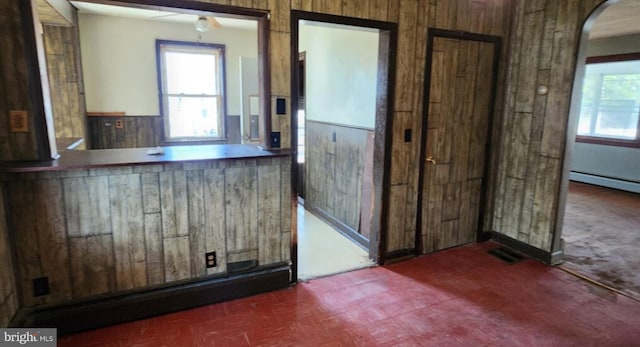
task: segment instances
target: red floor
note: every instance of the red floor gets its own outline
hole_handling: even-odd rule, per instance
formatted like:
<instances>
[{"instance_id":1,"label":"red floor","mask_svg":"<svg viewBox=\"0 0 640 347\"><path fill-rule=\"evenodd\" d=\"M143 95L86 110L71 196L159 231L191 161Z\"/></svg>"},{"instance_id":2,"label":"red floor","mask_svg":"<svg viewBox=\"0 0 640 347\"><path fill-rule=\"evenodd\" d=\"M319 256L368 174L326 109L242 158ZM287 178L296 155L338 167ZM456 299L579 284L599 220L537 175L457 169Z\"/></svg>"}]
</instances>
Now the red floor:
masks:
<instances>
[{"instance_id":1,"label":"red floor","mask_svg":"<svg viewBox=\"0 0 640 347\"><path fill-rule=\"evenodd\" d=\"M60 339L58 346L318 346L640 346L640 303L590 285L560 270L529 260L509 265L485 252L496 244L486 243L481 245L466 246L383 267L371 268L299 284L292 288L252 297L68 336Z\"/></svg>"}]
</instances>

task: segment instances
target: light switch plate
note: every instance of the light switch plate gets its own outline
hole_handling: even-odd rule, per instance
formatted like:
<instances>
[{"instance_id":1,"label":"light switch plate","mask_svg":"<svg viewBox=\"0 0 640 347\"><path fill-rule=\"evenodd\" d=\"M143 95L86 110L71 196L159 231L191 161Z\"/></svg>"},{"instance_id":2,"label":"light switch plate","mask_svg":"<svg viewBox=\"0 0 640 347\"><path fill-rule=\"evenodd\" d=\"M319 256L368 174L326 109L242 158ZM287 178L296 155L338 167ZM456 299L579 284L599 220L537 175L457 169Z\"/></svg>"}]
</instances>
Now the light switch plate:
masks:
<instances>
[{"instance_id":1,"label":"light switch plate","mask_svg":"<svg viewBox=\"0 0 640 347\"><path fill-rule=\"evenodd\" d=\"M9 110L10 121L10 125L11 131L15 133L18 132L27 132L29 131L27 115L27 111L21 110Z\"/></svg>"}]
</instances>

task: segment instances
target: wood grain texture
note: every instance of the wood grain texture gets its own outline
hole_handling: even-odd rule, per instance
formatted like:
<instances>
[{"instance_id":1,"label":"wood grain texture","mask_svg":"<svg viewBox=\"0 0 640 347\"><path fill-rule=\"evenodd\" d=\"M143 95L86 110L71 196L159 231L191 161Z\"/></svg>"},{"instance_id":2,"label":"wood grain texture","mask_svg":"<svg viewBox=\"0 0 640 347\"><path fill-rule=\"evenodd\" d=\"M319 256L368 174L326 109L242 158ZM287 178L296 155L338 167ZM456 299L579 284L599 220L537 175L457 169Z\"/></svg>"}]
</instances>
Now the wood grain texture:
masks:
<instances>
[{"instance_id":1,"label":"wood grain texture","mask_svg":"<svg viewBox=\"0 0 640 347\"><path fill-rule=\"evenodd\" d=\"M51 88L51 101L55 126L55 137L70 137L87 139L85 113L85 101L82 92L82 73L80 59L79 35L77 26L58 26L44 25L44 32L43 36L47 61L47 66L49 81Z\"/></svg>"},{"instance_id":2,"label":"wood grain texture","mask_svg":"<svg viewBox=\"0 0 640 347\"><path fill-rule=\"evenodd\" d=\"M368 18L375 20L386 21L387 19L388 8L389 4L388 5L389 0L369 0L369 8L368 10L369 14Z\"/></svg>"},{"instance_id":3,"label":"wood grain texture","mask_svg":"<svg viewBox=\"0 0 640 347\"><path fill-rule=\"evenodd\" d=\"M281 215L278 213L281 207L281 196L280 192L281 178L281 167L278 165L258 166L257 179L258 179L257 188L257 213L258 235L258 260L259 264L265 264L274 263L282 260L281 249Z\"/></svg>"},{"instance_id":4,"label":"wood grain texture","mask_svg":"<svg viewBox=\"0 0 640 347\"><path fill-rule=\"evenodd\" d=\"M327 212L341 222L357 232L359 232L361 206L362 178L364 167L368 130L311 121L306 121L306 139L307 145L305 153L305 162L309 166L305 173L306 195L304 200Z\"/></svg>"},{"instance_id":5,"label":"wood grain texture","mask_svg":"<svg viewBox=\"0 0 640 347\"><path fill-rule=\"evenodd\" d=\"M428 252L451 247L474 241L480 218L480 201L484 176L484 167L487 157L485 150L489 132L491 86L487 84L493 74L494 43L438 37L434 37L432 56L434 55L432 71L439 70L431 75L430 86L437 91L428 102L432 108L429 113L427 128L426 157L421 160L424 166L426 177L424 181L422 199L422 214L424 221L422 225L423 251Z\"/></svg>"},{"instance_id":6,"label":"wood grain texture","mask_svg":"<svg viewBox=\"0 0 640 347\"><path fill-rule=\"evenodd\" d=\"M296 10L306 11L308 12L312 11L313 4L313 0L291 0L291 9Z\"/></svg>"},{"instance_id":7,"label":"wood grain texture","mask_svg":"<svg viewBox=\"0 0 640 347\"><path fill-rule=\"evenodd\" d=\"M139 174L131 175L114 175L109 177L111 220L113 230L114 258L116 269L116 285L119 290L143 287L147 285L146 260L144 224L142 205L142 192Z\"/></svg>"},{"instance_id":8,"label":"wood grain texture","mask_svg":"<svg viewBox=\"0 0 640 347\"><path fill-rule=\"evenodd\" d=\"M208 269L207 274L225 272L227 267L226 252L226 219L225 176L224 169L213 169L204 171L204 177L205 181L204 185L205 193L204 192L205 218L206 246L206 252L215 251L217 255L217 267Z\"/></svg>"},{"instance_id":9,"label":"wood grain texture","mask_svg":"<svg viewBox=\"0 0 640 347\"><path fill-rule=\"evenodd\" d=\"M0 161L50 160L49 153L40 152L39 146L48 147L46 131L42 123L45 118L41 86L32 85L35 81L33 74L38 77L40 69L37 63L37 55L31 50L35 45L35 38L23 34L24 27L33 27L31 15L23 15L20 8L29 2L13 1L3 1L0 5L0 47L3 57L0 61L0 91L0 115L6 117L10 110L26 110L29 133L11 133L9 126L4 125L0 127ZM36 129L36 123L42 128Z\"/></svg>"},{"instance_id":10,"label":"wood grain texture","mask_svg":"<svg viewBox=\"0 0 640 347\"><path fill-rule=\"evenodd\" d=\"M160 186L161 209L163 225L163 233L164 237L170 237L183 236L188 234L188 223L186 175L184 171L177 170L175 171L166 171L159 174Z\"/></svg>"},{"instance_id":11,"label":"wood grain texture","mask_svg":"<svg viewBox=\"0 0 640 347\"><path fill-rule=\"evenodd\" d=\"M601 1L534 1L517 3L513 13L510 42L512 47L509 55L505 83L507 87L502 122L503 138L511 140L500 143L500 150L504 153L497 168L496 177L495 210L490 228L546 251L551 251L551 238L554 232L556 220L557 197L560 193L561 165L566 144L567 123L573 78L577 44L583 20ZM550 92L545 96L535 95L535 88L539 85L547 85Z\"/></svg>"},{"instance_id":12,"label":"wood grain texture","mask_svg":"<svg viewBox=\"0 0 640 347\"><path fill-rule=\"evenodd\" d=\"M227 252L236 252L257 249L258 245L257 222L257 195L254 193L257 189L257 172L256 167L244 167L246 168L236 167L225 169L225 190L226 212L227 234Z\"/></svg>"},{"instance_id":13,"label":"wood grain texture","mask_svg":"<svg viewBox=\"0 0 640 347\"><path fill-rule=\"evenodd\" d=\"M165 281L170 282L190 278L191 276L191 264L189 244L189 236L181 236L179 237L166 237L163 239L164 259L164 271Z\"/></svg>"},{"instance_id":14,"label":"wood grain texture","mask_svg":"<svg viewBox=\"0 0 640 347\"><path fill-rule=\"evenodd\" d=\"M144 226L146 265L147 281L149 285L160 284L165 282L164 273L164 257L163 250L162 227L161 214L159 213L144 214Z\"/></svg>"},{"instance_id":15,"label":"wood grain texture","mask_svg":"<svg viewBox=\"0 0 640 347\"><path fill-rule=\"evenodd\" d=\"M67 234L71 237L76 237L94 235L110 234L112 230L111 223L109 216L109 184L107 176L97 176L93 177L79 177L63 178L65 216L67 220Z\"/></svg>"},{"instance_id":16,"label":"wood grain texture","mask_svg":"<svg viewBox=\"0 0 640 347\"><path fill-rule=\"evenodd\" d=\"M370 18L371 17L369 13L370 5L371 0L366 0L354 1L342 0L342 15L350 17Z\"/></svg>"},{"instance_id":17,"label":"wood grain texture","mask_svg":"<svg viewBox=\"0 0 640 347\"><path fill-rule=\"evenodd\" d=\"M37 239L32 241L37 242L40 256L43 259L47 259L47 261L42 263L42 272L49 274L49 285L52 294L50 300L60 301L72 298L71 291L67 237L65 233L65 215L63 199L63 190L58 180L39 180L34 182L34 195L39 197L31 208L38 212L36 218Z\"/></svg>"},{"instance_id":18,"label":"wood grain texture","mask_svg":"<svg viewBox=\"0 0 640 347\"><path fill-rule=\"evenodd\" d=\"M272 15L271 20L271 25L270 29L273 31L284 32L290 32L290 11L293 5L290 1L269 0L269 6Z\"/></svg>"},{"instance_id":19,"label":"wood grain texture","mask_svg":"<svg viewBox=\"0 0 640 347\"><path fill-rule=\"evenodd\" d=\"M343 9L343 0L313 0L313 4L312 8L313 12L329 14L338 15L342 15Z\"/></svg>"},{"instance_id":20,"label":"wood grain texture","mask_svg":"<svg viewBox=\"0 0 640 347\"><path fill-rule=\"evenodd\" d=\"M413 83L414 79L415 59L416 56L415 51L418 10L418 0L403 0L398 2L400 3L400 16L398 32L398 40L397 67L395 75L395 86L396 90L394 107L395 111L411 111L413 104L413 93L414 87Z\"/></svg>"},{"instance_id":21,"label":"wood grain texture","mask_svg":"<svg viewBox=\"0 0 640 347\"><path fill-rule=\"evenodd\" d=\"M272 72L271 75L271 89L272 97L279 96L289 96L291 92L290 83L291 83L290 54L291 49L290 44L290 34L287 32L283 32L271 31L270 35L269 54ZM275 110L275 103L272 104ZM280 128L285 127L284 123ZM288 122L285 126L289 126Z\"/></svg>"},{"instance_id":22,"label":"wood grain texture","mask_svg":"<svg viewBox=\"0 0 640 347\"><path fill-rule=\"evenodd\" d=\"M105 116L103 117L87 117L88 127L88 135L91 146L91 149L106 149L125 148L154 147L160 145L164 138L162 117L156 116L125 116L119 117ZM123 121L123 128L116 128L116 121Z\"/></svg>"},{"instance_id":23,"label":"wood grain texture","mask_svg":"<svg viewBox=\"0 0 640 347\"><path fill-rule=\"evenodd\" d=\"M111 235L99 235L95 236L79 237L70 238L69 243L70 271L73 275L72 280L73 297L77 298L106 293L112 291L116 291L115 267L113 254L113 240Z\"/></svg>"},{"instance_id":24,"label":"wood grain texture","mask_svg":"<svg viewBox=\"0 0 640 347\"><path fill-rule=\"evenodd\" d=\"M9 322L16 312L18 308L18 301L17 296L18 292L15 281L15 269L14 262L11 255L11 246L9 241L7 224L4 222L6 220L4 199L4 194L0 194L0 221L4 221L0 224L0 326L5 327L9 325ZM3 186L2 191L5 191Z\"/></svg>"}]
</instances>

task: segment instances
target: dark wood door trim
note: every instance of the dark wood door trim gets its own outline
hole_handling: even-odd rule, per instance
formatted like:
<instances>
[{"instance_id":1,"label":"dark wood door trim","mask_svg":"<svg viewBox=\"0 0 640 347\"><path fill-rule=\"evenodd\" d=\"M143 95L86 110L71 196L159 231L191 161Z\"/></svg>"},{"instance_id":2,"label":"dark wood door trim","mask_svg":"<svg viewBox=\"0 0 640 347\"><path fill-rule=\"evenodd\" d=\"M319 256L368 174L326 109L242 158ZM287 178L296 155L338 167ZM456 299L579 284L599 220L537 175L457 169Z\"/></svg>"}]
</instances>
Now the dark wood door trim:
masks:
<instances>
[{"instance_id":1,"label":"dark wood door trim","mask_svg":"<svg viewBox=\"0 0 640 347\"><path fill-rule=\"evenodd\" d=\"M298 47L299 33L298 24L300 20L309 20L313 21L371 28L380 30L378 66L378 75L376 109L376 122L374 152L374 181L375 199L372 217L369 254L379 264L383 264L385 255L385 237L384 230L387 222L388 206L388 198L390 189L391 143L393 111L392 102L394 98L394 77L398 27L397 23L388 22L292 10L290 23L291 27L291 81L298 81L299 77ZM297 281L297 231L292 230L291 252L292 266L292 282ZM296 116L298 109L298 96L297 83L291 83L291 114ZM295 150L297 146L297 117L291 116L291 147ZM292 157L292 187L298 187L296 153ZM293 191L292 195L297 196L298 191Z\"/></svg>"},{"instance_id":2,"label":"dark wood door trim","mask_svg":"<svg viewBox=\"0 0 640 347\"><path fill-rule=\"evenodd\" d=\"M420 147L420 159L418 183L418 192L415 242L417 254L422 254L424 245L422 243L422 221L423 193L424 186L425 166L423 162L426 152L428 122L430 94L432 71L433 44L436 37L441 38L446 38L484 42L494 44L490 104L488 124L488 132L485 147L485 154L488 162L484 166L484 177L481 190L477 239L480 240L484 238L484 234L482 231L482 221L484 217L484 213L487 209L486 203L487 189L487 180L489 173L491 157L491 150L493 123L495 109L496 95L496 89L502 40L502 37L467 32L446 30L433 28L429 28L427 38L424 86L423 101L423 108L422 135Z\"/></svg>"}]
</instances>

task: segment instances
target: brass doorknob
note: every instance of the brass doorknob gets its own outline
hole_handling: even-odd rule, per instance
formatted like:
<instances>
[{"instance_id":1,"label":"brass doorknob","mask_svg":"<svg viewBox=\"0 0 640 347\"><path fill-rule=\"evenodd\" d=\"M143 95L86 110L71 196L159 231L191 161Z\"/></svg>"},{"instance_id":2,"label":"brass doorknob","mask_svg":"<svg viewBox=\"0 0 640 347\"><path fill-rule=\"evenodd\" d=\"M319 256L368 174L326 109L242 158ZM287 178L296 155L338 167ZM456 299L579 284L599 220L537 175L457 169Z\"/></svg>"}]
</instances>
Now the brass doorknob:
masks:
<instances>
[{"instance_id":1,"label":"brass doorknob","mask_svg":"<svg viewBox=\"0 0 640 347\"><path fill-rule=\"evenodd\" d=\"M431 163L435 165L437 164L435 158L434 160L432 156L427 156L426 161Z\"/></svg>"}]
</instances>

